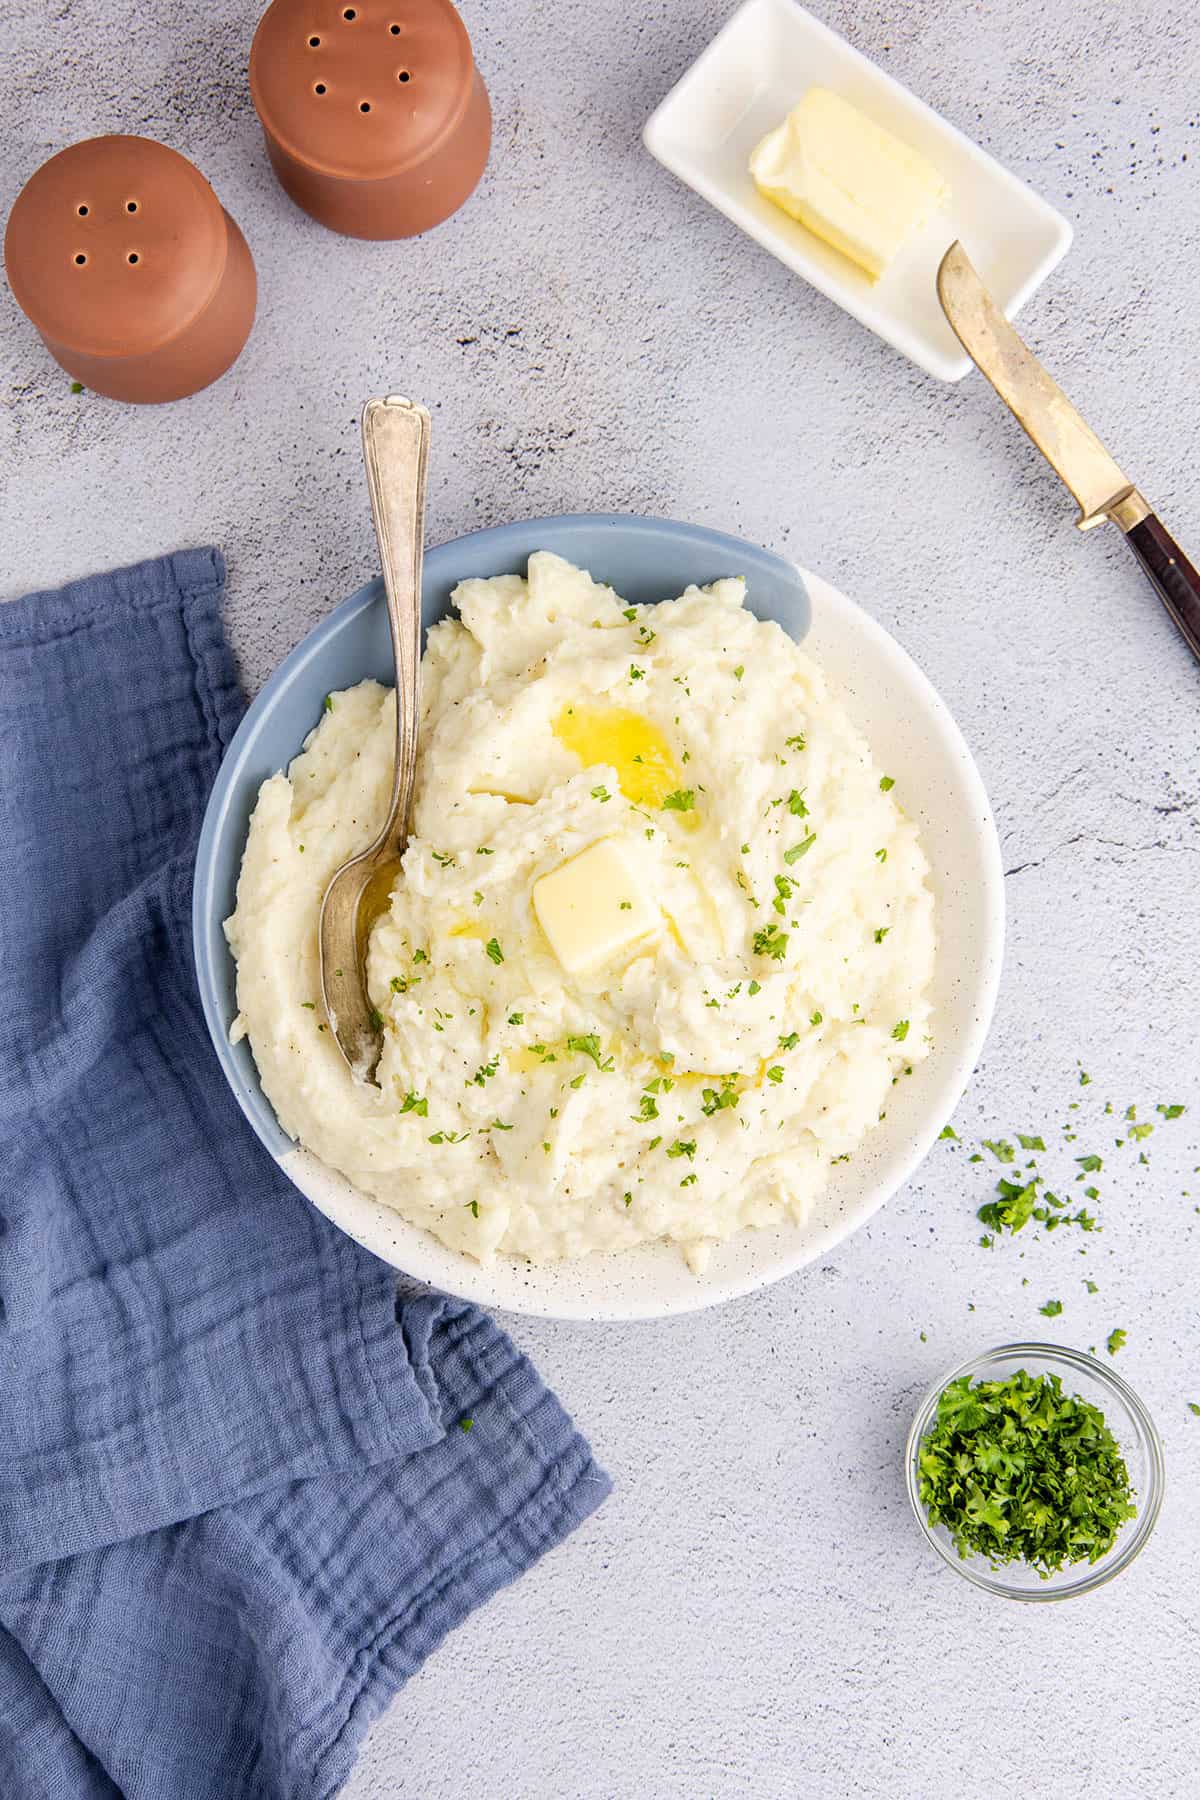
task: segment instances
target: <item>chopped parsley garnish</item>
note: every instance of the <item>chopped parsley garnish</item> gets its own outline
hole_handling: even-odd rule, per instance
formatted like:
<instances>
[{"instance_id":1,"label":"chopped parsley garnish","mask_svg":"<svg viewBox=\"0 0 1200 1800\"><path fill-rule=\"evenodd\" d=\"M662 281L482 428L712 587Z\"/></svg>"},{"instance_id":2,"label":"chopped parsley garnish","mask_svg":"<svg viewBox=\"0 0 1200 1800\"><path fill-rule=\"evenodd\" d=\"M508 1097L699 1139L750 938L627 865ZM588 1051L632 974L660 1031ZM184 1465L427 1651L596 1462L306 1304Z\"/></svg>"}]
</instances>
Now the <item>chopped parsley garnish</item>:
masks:
<instances>
[{"instance_id":1,"label":"chopped parsley garnish","mask_svg":"<svg viewBox=\"0 0 1200 1800\"><path fill-rule=\"evenodd\" d=\"M482 1087L486 1081L495 1076L499 1065L499 1056L497 1055L480 1067L465 1085L477 1085Z\"/></svg>"},{"instance_id":2,"label":"chopped parsley garnish","mask_svg":"<svg viewBox=\"0 0 1200 1800\"><path fill-rule=\"evenodd\" d=\"M655 641L657 634L644 623L639 628L637 635L637 641L642 647L647 647Z\"/></svg>"},{"instance_id":3,"label":"chopped parsley garnish","mask_svg":"<svg viewBox=\"0 0 1200 1800\"><path fill-rule=\"evenodd\" d=\"M1048 1317L1056 1317L1062 1313L1064 1307L1060 1299L1050 1299L1038 1309L1041 1314Z\"/></svg>"},{"instance_id":4,"label":"chopped parsley garnish","mask_svg":"<svg viewBox=\"0 0 1200 1800\"><path fill-rule=\"evenodd\" d=\"M635 620L637 616L637 607L629 607L622 610L624 618L631 622Z\"/></svg>"},{"instance_id":5,"label":"chopped parsley garnish","mask_svg":"<svg viewBox=\"0 0 1200 1800\"><path fill-rule=\"evenodd\" d=\"M607 802L612 798L606 787L602 785L598 785L591 790L591 796L595 799L601 802Z\"/></svg>"},{"instance_id":6,"label":"chopped parsley garnish","mask_svg":"<svg viewBox=\"0 0 1200 1800\"><path fill-rule=\"evenodd\" d=\"M778 1042L781 1049L789 1051L794 1049L800 1041L800 1034L794 1031L780 1036Z\"/></svg>"},{"instance_id":7,"label":"chopped parsley garnish","mask_svg":"<svg viewBox=\"0 0 1200 1800\"><path fill-rule=\"evenodd\" d=\"M889 933L890 928L885 927L881 928L876 928L874 932L874 943L881 944Z\"/></svg>"},{"instance_id":8,"label":"chopped parsley garnish","mask_svg":"<svg viewBox=\"0 0 1200 1800\"><path fill-rule=\"evenodd\" d=\"M766 1079L774 1084L781 1084L784 1078L784 1071L781 1065L775 1065L768 1068L766 1072Z\"/></svg>"},{"instance_id":9,"label":"chopped parsley garnish","mask_svg":"<svg viewBox=\"0 0 1200 1800\"><path fill-rule=\"evenodd\" d=\"M477 1200L471 1200L465 1204L465 1209L471 1211L473 1217L478 1219L479 1215L479 1204Z\"/></svg>"},{"instance_id":10,"label":"chopped parsley garnish","mask_svg":"<svg viewBox=\"0 0 1200 1800\"><path fill-rule=\"evenodd\" d=\"M514 1026L520 1026L524 1021L524 1016L523 1012L514 1012L508 1015L507 1023Z\"/></svg>"},{"instance_id":11,"label":"chopped parsley garnish","mask_svg":"<svg viewBox=\"0 0 1200 1800\"><path fill-rule=\"evenodd\" d=\"M596 1064L597 1068L605 1072L611 1071L614 1066L614 1060L611 1056L602 1060L599 1035L593 1033L579 1036L567 1036L566 1046L569 1051L589 1057Z\"/></svg>"},{"instance_id":12,"label":"chopped parsley garnish","mask_svg":"<svg viewBox=\"0 0 1200 1800\"><path fill-rule=\"evenodd\" d=\"M498 965L504 962L504 955L496 938L492 937L485 945L485 953L493 963Z\"/></svg>"},{"instance_id":13,"label":"chopped parsley garnish","mask_svg":"<svg viewBox=\"0 0 1200 1800\"><path fill-rule=\"evenodd\" d=\"M694 810L694 789L679 789L668 794L662 801L662 810L672 810L684 813Z\"/></svg>"},{"instance_id":14,"label":"chopped parsley garnish","mask_svg":"<svg viewBox=\"0 0 1200 1800\"><path fill-rule=\"evenodd\" d=\"M958 1135L951 1125L947 1124L942 1130L939 1135L941 1139L958 1141Z\"/></svg>"},{"instance_id":15,"label":"chopped parsley garnish","mask_svg":"<svg viewBox=\"0 0 1200 1800\"><path fill-rule=\"evenodd\" d=\"M810 1018L810 1026L815 1027L819 1026L823 1021L823 1013L819 1010L813 1012Z\"/></svg>"},{"instance_id":16,"label":"chopped parsley garnish","mask_svg":"<svg viewBox=\"0 0 1200 1800\"><path fill-rule=\"evenodd\" d=\"M945 1525L961 1557L979 1554L995 1565L1023 1560L1045 1577L1069 1564L1098 1561L1110 1550L1123 1523L1136 1515L1129 1475L1118 1445L1098 1408L1077 1396L1064 1394L1058 1374L1031 1375L1021 1368L1007 1379L973 1382L966 1375L950 1383L939 1398L936 1420L919 1451L919 1493L931 1526Z\"/></svg>"},{"instance_id":17,"label":"chopped parsley garnish","mask_svg":"<svg viewBox=\"0 0 1200 1800\"><path fill-rule=\"evenodd\" d=\"M996 1231L1008 1231L1014 1234L1022 1229L1033 1215L1037 1199L1037 1179L1024 1186L1003 1180L998 1183L999 1198L988 1202L979 1208L977 1215L981 1222Z\"/></svg>"},{"instance_id":18,"label":"chopped parsley garnish","mask_svg":"<svg viewBox=\"0 0 1200 1800\"><path fill-rule=\"evenodd\" d=\"M323 709L327 712L332 712L334 705L332 693L327 693L323 702Z\"/></svg>"},{"instance_id":19,"label":"chopped parsley garnish","mask_svg":"<svg viewBox=\"0 0 1200 1800\"><path fill-rule=\"evenodd\" d=\"M784 744L787 748L803 752L806 748L806 739L803 733L799 733L786 739Z\"/></svg>"},{"instance_id":20,"label":"chopped parsley garnish","mask_svg":"<svg viewBox=\"0 0 1200 1800\"><path fill-rule=\"evenodd\" d=\"M433 860L443 867L453 866L455 862L455 857L451 854L433 850L431 853Z\"/></svg>"},{"instance_id":21,"label":"chopped parsley garnish","mask_svg":"<svg viewBox=\"0 0 1200 1800\"><path fill-rule=\"evenodd\" d=\"M469 1431L473 1428L474 1422L473 1418L468 1416L459 1421L459 1427L464 1433Z\"/></svg>"},{"instance_id":22,"label":"chopped parsley garnish","mask_svg":"<svg viewBox=\"0 0 1200 1800\"><path fill-rule=\"evenodd\" d=\"M909 1030L909 1020L900 1020L894 1026L891 1033L892 1040L900 1041L904 1041L907 1037Z\"/></svg>"},{"instance_id":23,"label":"chopped parsley garnish","mask_svg":"<svg viewBox=\"0 0 1200 1800\"><path fill-rule=\"evenodd\" d=\"M1123 1328L1114 1328L1110 1333L1106 1341L1106 1347L1109 1355L1113 1356L1125 1346L1127 1334Z\"/></svg>"},{"instance_id":24,"label":"chopped parsley garnish","mask_svg":"<svg viewBox=\"0 0 1200 1800\"><path fill-rule=\"evenodd\" d=\"M501 1131L510 1131L514 1129L513 1124L501 1122L498 1118L491 1122L491 1129Z\"/></svg>"},{"instance_id":25,"label":"chopped parsley garnish","mask_svg":"<svg viewBox=\"0 0 1200 1800\"><path fill-rule=\"evenodd\" d=\"M625 1191L623 1195L624 1206L627 1208L631 1207L633 1197L631 1191Z\"/></svg>"},{"instance_id":26,"label":"chopped parsley garnish","mask_svg":"<svg viewBox=\"0 0 1200 1800\"><path fill-rule=\"evenodd\" d=\"M744 665L739 664L734 668L733 673L736 680L741 681L744 674Z\"/></svg>"},{"instance_id":27,"label":"chopped parsley garnish","mask_svg":"<svg viewBox=\"0 0 1200 1800\"><path fill-rule=\"evenodd\" d=\"M478 856L489 856L494 854L494 850L489 847L482 847L476 847L475 854Z\"/></svg>"},{"instance_id":28,"label":"chopped parsley garnish","mask_svg":"<svg viewBox=\"0 0 1200 1800\"><path fill-rule=\"evenodd\" d=\"M1023 1149L1044 1152L1046 1151L1046 1145L1042 1136L1017 1133L1018 1142Z\"/></svg>"},{"instance_id":29,"label":"chopped parsley garnish","mask_svg":"<svg viewBox=\"0 0 1200 1800\"><path fill-rule=\"evenodd\" d=\"M400 1109L401 1115L411 1112L423 1117L428 1117L428 1098L418 1096L415 1092L409 1091L406 1095Z\"/></svg>"},{"instance_id":30,"label":"chopped parsley garnish","mask_svg":"<svg viewBox=\"0 0 1200 1800\"><path fill-rule=\"evenodd\" d=\"M740 1097L732 1085L726 1084L719 1090L708 1086L702 1090L702 1114L710 1117L720 1110L737 1107Z\"/></svg>"},{"instance_id":31,"label":"chopped parsley garnish","mask_svg":"<svg viewBox=\"0 0 1200 1800\"><path fill-rule=\"evenodd\" d=\"M644 671L631 663L629 671L629 680L632 681L644 679Z\"/></svg>"},{"instance_id":32,"label":"chopped parsley garnish","mask_svg":"<svg viewBox=\"0 0 1200 1800\"><path fill-rule=\"evenodd\" d=\"M810 850L815 840L816 833L809 833L801 842L784 852L784 860L787 865L793 865Z\"/></svg>"},{"instance_id":33,"label":"chopped parsley garnish","mask_svg":"<svg viewBox=\"0 0 1200 1800\"><path fill-rule=\"evenodd\" d=\"M886 863L887 859L887 852L886 848L878 848L875 853L875 859L881 864Z\"/></svg>"},{"instance_id":34,"label":"chopped parsley garnish","mask_svg":"<svg viewBox=\"0 0 1200 1800\"><path fill-rule=\"evenodd\" d=\"M1183 1115L1186 1110L1185 1105L1176 1103L1165 1105L1160 1103L1156 1107L1156 1111L1166 1120L1174 1120Z\"/></svg>"},{"instance_id":35,"label":"chopped parsley garnish","mask_svg":"<svg viewBox=\"0 0 1200 1800\"><path fill-rule=\"evenodd\" d=\"M994 1140L982 1140L984 1147L989 1150L996 1159L1002 1163L1011 1164L1015 1159L1016 1152L1012 1144L1004 1140L992 1141Z\"/></svg>"},{"instance_id":36,"label":"chopped parsley garnish","mask_svg":"<svg viewBox=\"0 0 1200 1800\"><path fill-rule=\"evenodd\" d=\"M658 1104L651 1094L645 1093L640 1098L639 1113L633 1116L637 1122L647 1122L658 1118Z\"/></svg>"},{"instance_id":37,"label":"chopped parsley garnish","mask_svg":"<svg viewBox=\"0 0 1200 1800\"><path fill-rule=\"evenodd\" d=\"M794 891L794 884L789 878L778 875L774 879L774 884L776 891L776 896L773 902L773 909L782 916L784 914L786 901L791 897Z\"/></svg>"},{"instance_id":38,"label":"chopped parsley garnish","mask_svg":"<svg viewBox=\"0 0 1200 1800\"><path fill-rule=\"evenodd\" d=\"M1086 1173L1092 1173L1101 1171L1103 1167L1102 1157L1091 1152L1090 1154L1076 1158L1077 1163L1082 1171Z\"/></svg>"},{"instance_id":39,"label":"chopped parsley garnish","mask_svg":"<svg viewBox=\"0 0 1200 1800\"><path fill-rule=\"evenodd\" d=\"M466 1131L459 1133L439 1130L429 1136L428 1140L431 1144L440 1145L444 1143L455 1144L462 1142L471 1134Z\"/></svg>"},{"instance_id":40,"label":"chopped parsley garnish","mask_svg":"<svg viewBox=\"0 0 1200 1800\"><path fill-rule=\"evenodd\" d=\"M895 786L894 778L885 775L880 778L879 786L882 791L886 792L891 790Z\"/></svg>"},{"instance_id":41,"label":"chopped parsley garnish","mask_svg":"<svg viewBox=\"0 0 1200 1800\"><path fill-rule=\"evenodd\" d=\"M802 818L808 816L809 810L803 797L803 790L792 789L787 797L788 810L791 815Z\"/></svg>"},{"instance_id":42,"label":"chopped parsley garnish","mask_svg":"<svg viewBox=\"0 0 1200 1800\"><path fill-rule=\"evenodd\" d=\"M696 1149L696 1140L677 1140L668 1147L667 1154L670 1158L686 1157L690 1160L694 1160Z\"/></svg>"},{"instance_id":43,"label":"chopped parsley garnish","mask_svg":"<svg viewBox=\"0 0 1200 1800\"><path fill-rule=\"evenodd\" d=\"M679 1183L680 1187L686 1187L695 1184L698 1178L696 1173L693 1170L683 1177Z\"/></svg>"},{"instance_id":44,"label":"chopped parsley garnish","mask_svg":"<svg viewBox=\"0 0 1200 1800\"><path fill-rule=\"evenodd\" d=\"M316 1010L316 1003L312 1002L302 1002L301 1005L303 1009L310 1010Z\"/></svg>"},{"instance_id":45,"label":"chopped parsley garnish","mask_svg":"<svg viewBox=\"0 0 1200 1800\"><path fill-rule=\"evenodd\" d=\"M789 939L787 933L781 932L775 923L771 922L768 926L753 935L753 952L781 962L785 956Z\"/></svg>"}]
</instances>

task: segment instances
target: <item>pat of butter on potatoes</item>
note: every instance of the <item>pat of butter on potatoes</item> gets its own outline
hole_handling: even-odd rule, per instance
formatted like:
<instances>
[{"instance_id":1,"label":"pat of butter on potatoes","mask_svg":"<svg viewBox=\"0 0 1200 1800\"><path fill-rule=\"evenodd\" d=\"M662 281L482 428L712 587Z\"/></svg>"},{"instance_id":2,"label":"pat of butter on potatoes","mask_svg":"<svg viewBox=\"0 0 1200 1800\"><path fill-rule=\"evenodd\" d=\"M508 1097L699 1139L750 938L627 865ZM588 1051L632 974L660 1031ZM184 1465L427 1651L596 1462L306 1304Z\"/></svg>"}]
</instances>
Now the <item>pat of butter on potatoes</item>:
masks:
<instances>
[{"instance_id":1,"label":"pat of butter on potatoes","mask_svg":"<svg viewBox=\"0 0 1200 1800\"><path fill-rule=\"evenodd\" d=\"M872 280L878 279L907 241L948 198L948 186L929 161L832 91L816 86L808 91L782 124L761 140L750 159L750 172L760 192L805 227L861 267Z\"/></svg>"},{"instance_id":2,"label":"pat of butter on potatoes","mask_svg":"<svg viewBox=\"0 0 1200 1800\"><path fill-rule=\"evenodd\" d=\"M662 926L661 914L646 895L644 881L630 850L617 838L601 839L540 879L532 886L532 905L539 924L560 964L567 974L583 974L612 960Z\"/></svg>"}]
</instances>

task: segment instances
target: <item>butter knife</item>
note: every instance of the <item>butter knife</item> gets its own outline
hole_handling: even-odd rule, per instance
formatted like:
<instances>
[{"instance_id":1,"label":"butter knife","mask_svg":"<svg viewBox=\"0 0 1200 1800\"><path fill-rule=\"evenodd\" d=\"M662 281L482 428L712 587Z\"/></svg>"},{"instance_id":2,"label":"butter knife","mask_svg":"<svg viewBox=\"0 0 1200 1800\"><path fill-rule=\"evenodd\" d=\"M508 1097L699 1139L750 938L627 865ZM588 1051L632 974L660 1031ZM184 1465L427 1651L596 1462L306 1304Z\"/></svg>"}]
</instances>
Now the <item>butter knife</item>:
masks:
<instances>
[{"instance_id":1,"label":"butter knife","mask_svg":"<svg viewBox=\"0 0 1200 1800\"><path fill-rule=\"evenodd\" d=\"M943 310L959 341L1080 505L1078 528L1084 531L1109 519L1119 526L1149 581L1195 657L1200 662L1200 576L1135 487L1003 315L970 262L959 240L943 256L936 285Z\"/></svg>"}]
</instances>

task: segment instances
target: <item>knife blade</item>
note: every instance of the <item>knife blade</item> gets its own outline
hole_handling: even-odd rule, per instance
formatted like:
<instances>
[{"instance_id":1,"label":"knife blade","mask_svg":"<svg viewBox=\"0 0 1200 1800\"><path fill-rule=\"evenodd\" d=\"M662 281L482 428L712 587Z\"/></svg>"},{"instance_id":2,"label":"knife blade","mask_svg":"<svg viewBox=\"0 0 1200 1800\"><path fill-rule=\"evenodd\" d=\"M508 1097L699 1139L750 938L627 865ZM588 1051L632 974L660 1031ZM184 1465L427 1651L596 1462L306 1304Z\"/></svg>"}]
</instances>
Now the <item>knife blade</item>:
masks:
<instances>
[{"instance_id":1,"label":"knife blade","mask_svg":"<svg viewBox=\"0 0 1200 1800\"><path fill-rule=\"evenodd\" d=\"M978 275L959 240L944 255L937 274L937 291L942 308L959 341L1079 504L1078 529L1087 530L1110 519L1120 527L1146 575L1195 656L1200 662L1200 576L1157 518L1148 503L1014 329Z\"/></svg>"}]
</instances>

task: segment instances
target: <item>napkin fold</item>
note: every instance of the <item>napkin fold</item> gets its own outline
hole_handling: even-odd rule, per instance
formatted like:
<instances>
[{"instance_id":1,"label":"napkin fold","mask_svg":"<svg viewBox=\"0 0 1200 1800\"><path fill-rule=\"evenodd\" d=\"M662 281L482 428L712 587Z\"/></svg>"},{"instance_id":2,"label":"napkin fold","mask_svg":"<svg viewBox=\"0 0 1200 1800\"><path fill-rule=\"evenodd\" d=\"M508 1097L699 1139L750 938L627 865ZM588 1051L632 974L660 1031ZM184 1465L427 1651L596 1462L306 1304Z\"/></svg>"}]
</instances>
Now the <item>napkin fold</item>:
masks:
<instances>
[{"instance_id":1,"label":"napkin fold","mask_svg":"<svg viewBox=\"0 0 1200 1800\"><path fill-rule=\"evenodd\" d=\"M394 1273L336 1229L291 1187L243 1121L208 1043L190 957L191 862L207 792L243 708L219 616L224 562L209 548L181 553L0 607L0 1795L19 1800L271 1800L336 1794L370 1722L454 1624L588 1516L609 1487L563 1410L502 1332L474 1307L433 1294L397 1299Z\"/></svg>"}]
</instances>

